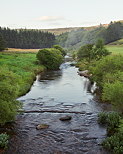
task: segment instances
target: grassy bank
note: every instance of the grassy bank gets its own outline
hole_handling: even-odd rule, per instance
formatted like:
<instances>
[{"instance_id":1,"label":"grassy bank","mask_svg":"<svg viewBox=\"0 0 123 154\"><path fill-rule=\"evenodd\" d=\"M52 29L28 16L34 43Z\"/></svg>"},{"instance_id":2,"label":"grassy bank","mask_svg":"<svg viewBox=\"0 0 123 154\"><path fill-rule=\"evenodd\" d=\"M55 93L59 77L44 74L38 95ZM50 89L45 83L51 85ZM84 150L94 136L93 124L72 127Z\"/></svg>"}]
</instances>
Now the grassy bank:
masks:
<instances>
[{"instance_id":1,"label":"grassy bank","mask_svg":"<svg viewBox=\"0 0 123 154\"><path fill-rule=\"evenodd\" d=\"M18 79L19 91L18 96L25 94L30 88L31 84L32 86L33 80L34 80L37 73L44 71L45 67L40 65L37 65L36 61L36 53L22 53L18 52L18 53L1 52L0 55L0 70L7 70L13 72L17 76L19 80Z\"/></svg>"},{"instance_id":2,"label":"grassy bank","mask_svg":"<svg viewBox=\"0 0 123 154\"><path fill-rule=\"evenodd\" d=\"M21 52L16 53L4 52L0 52L0 124L4 124L7 122L13 121L17 112L17 111L20 107L20 103L15 99L18 97L25 94L31 87L32 84L35 78L37 73L44 71L45 67L37 64L36 53L19 53Z\"/></svg>"}]
</instances>

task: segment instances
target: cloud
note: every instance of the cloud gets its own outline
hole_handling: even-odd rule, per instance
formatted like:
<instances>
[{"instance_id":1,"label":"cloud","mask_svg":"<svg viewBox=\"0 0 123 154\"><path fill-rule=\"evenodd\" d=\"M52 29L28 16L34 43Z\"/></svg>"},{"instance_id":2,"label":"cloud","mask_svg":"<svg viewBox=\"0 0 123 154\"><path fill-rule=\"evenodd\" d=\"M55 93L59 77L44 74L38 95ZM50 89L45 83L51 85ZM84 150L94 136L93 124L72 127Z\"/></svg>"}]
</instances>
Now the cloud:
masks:
<instances>
[{"instance_id":1,"label":"cloud","mask_svg":"<svg viewBox=\"0 0 123 154\"><path fill-rule=\"evenodd\" d=\"M40 17L36 20L41 21L47 22L52 21L55 22L53 21L58 21L65 20L65 18L61 16L42 16Z\"/></svg>"}]
</instances>

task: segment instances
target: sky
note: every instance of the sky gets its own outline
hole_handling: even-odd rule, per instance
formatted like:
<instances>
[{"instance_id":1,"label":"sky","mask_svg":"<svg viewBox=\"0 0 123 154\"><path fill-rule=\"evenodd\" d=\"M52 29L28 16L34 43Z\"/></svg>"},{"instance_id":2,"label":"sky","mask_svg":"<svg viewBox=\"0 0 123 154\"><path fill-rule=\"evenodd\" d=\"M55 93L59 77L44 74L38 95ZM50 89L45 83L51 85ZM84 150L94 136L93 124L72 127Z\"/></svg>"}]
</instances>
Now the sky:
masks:
<instances>
[{"instance_id":1,"label":"sky","mask_svg":"<svg viewBox=\"0 0 123 154\"><path fill-rule=\"evenodd\" d=\"M17 28L22 28L41 29L70 27L81 27L90 26L109 23L112 21L123 20L123 0L0 0L0 26L2 27Z\"/></svg>"}]
</instances>

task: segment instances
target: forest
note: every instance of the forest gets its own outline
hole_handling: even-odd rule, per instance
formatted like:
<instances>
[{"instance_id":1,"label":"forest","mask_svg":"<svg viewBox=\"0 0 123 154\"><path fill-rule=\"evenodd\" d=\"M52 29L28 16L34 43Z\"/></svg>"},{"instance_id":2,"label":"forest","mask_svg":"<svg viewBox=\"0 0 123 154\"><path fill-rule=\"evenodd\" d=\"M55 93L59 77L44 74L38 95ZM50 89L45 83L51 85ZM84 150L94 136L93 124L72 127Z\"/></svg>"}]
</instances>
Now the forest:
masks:
<instances>
[{"instance_id":1,"label":"forest","mask_svg":"<svg viewBox=\"0 0 123 154\"><path fill-rule=\"evenodd\" d=\"M35 30L19 29L18 30L14 29L4 28L0 27L0 39L1 37L4 41L5 46L8 48L15 48L30 49L30 48L33 49L38 49L47 47L51 47L54 44L55 40L55 35L51 33L47 32L43 32L39 30Z\"/></svg>"}]
</instances>

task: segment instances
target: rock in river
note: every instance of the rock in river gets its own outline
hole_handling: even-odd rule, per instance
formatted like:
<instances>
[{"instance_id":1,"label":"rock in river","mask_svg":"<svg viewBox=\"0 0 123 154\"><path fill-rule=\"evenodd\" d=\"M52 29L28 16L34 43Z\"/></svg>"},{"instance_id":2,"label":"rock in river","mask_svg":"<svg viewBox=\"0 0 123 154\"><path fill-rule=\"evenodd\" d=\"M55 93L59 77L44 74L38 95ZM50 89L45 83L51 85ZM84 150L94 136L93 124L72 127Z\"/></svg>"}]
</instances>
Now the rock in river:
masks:
<instances>
[{"instance_id":1,"label":"rock in river","mask_svg":"<svg viewBox=\"0 0 123 154\"><path fill-rule=\"evenodd\" d=\"M40 130L43 129L49 128L49 125L45 124L40 124L36 126L36 129Z\"/></svg>"},{"instance_id":2,"label":"rock in river","mask_svg":"<svg viewBox=\"0 0 123 154\"><path fill-rule=\"evenodd\" d=\"M59 120L63 121L67 121L72 119L72 117L70 116L63 116L65 117L61 117Z\"/></svg>"}]
</instances>

